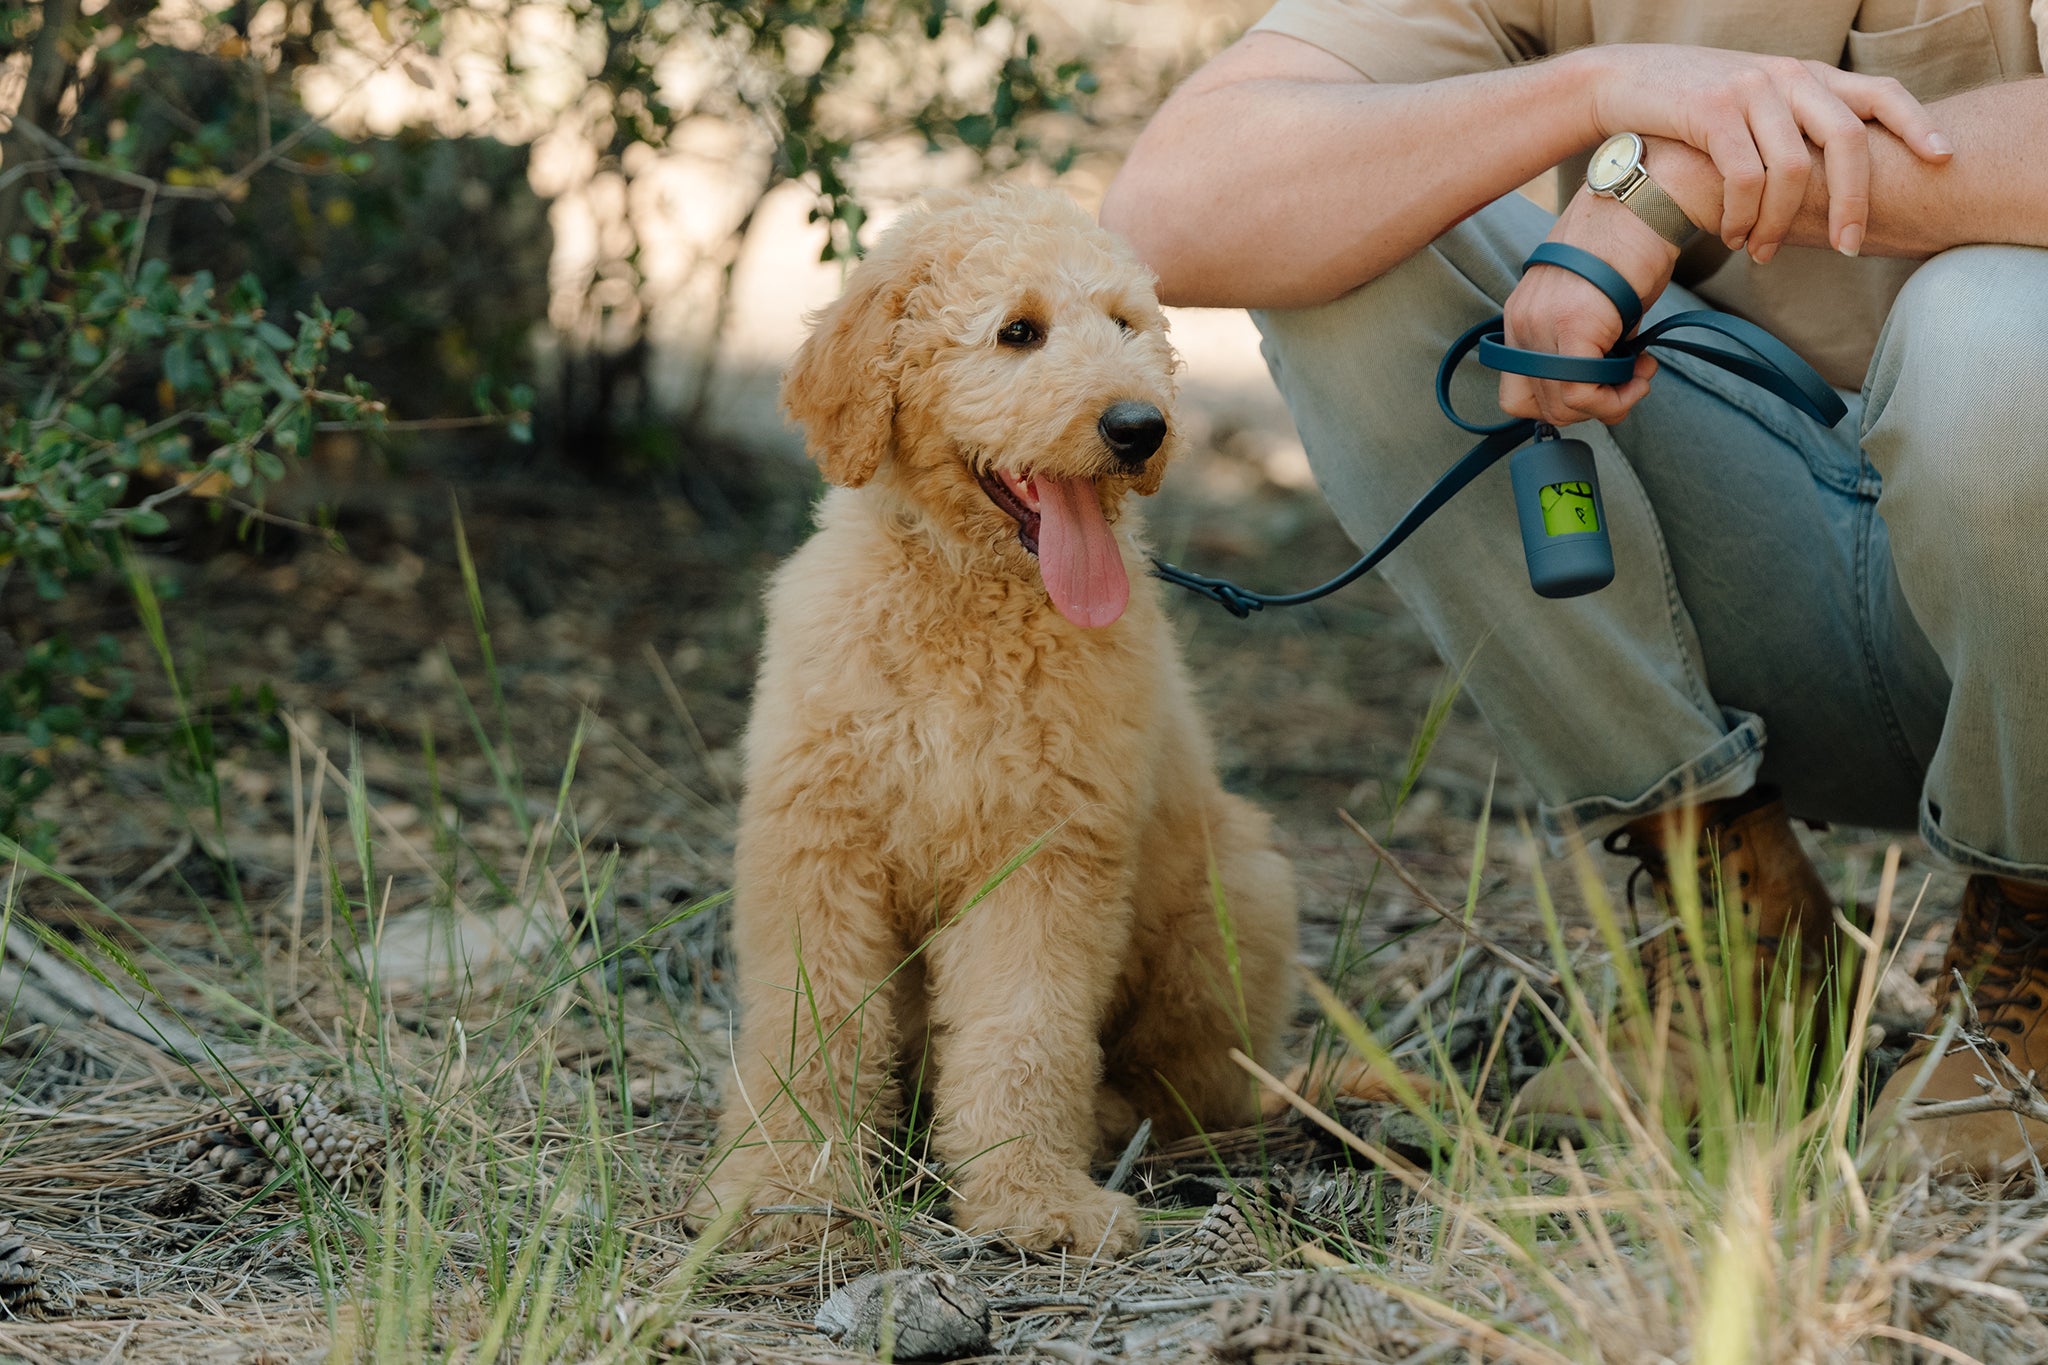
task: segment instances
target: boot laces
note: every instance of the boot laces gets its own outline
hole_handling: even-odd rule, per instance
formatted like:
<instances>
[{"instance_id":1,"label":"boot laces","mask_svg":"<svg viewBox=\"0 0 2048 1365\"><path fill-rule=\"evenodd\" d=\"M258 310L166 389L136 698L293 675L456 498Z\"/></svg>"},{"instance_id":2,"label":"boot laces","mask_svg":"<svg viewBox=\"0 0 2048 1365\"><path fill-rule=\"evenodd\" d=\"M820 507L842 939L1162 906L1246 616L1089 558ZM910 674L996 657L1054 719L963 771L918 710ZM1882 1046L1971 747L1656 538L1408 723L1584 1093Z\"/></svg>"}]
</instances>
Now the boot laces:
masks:
<instances>
[{"instance_id":1,"label":"boot laces","mask_svg":"<svg viewBox=\"0 0 2048 1365\"><path fill-rule=\"evenodd\" d=\"M1993 890L1967 898L1935 998L1944 1010L1953 992L1957 969L1968 982L1975 971L1970 994L1982 1028L2022 1035L2037 1022L2048 993L2048 911L2031 910L2015 904Z\"/></svg>"},{"instance_id":2,"label":"boot laces","mask_svg":"<svg viewBox=\"0 0 2048 1365\"><path fill-rule=\"evenodd\" d=\"M1704 989L1703 974L1694 954L1686 948L1673 911L1669 851L1662 836L1623 826L1603 837L1602 846L1607 853L1636 861L1624 888L1632 938L1642 943L1645 960L1651 967L1648 985L1653 1000L1672 987L1683 984L1694 996ZM1650 886L1649 900L1656 909L1661 926L1645 937L1637 907L1638 887L1647 879ZM1708 837L1703 830L1700 845L1703 857Z\"/></svg>"},{"instance_id":3,"label":"boot laces","mask_svg":"<svg viewBox=\"0 0 2048 1365\"><path fill-rule=\"evenodd\" d=\"M1650 882L1653 903L1660 890L1668 899L1669 873L1668 854L1662 840L1625 825L1609 833L1601 842L1606 853L1636 861L1625 885L1625 896L1631 923L1631 936L1639 936L1641 932L1637 911L1638 887L1646 877ZM1667 908L1659 906L1660 914Z\"/></svg>"}]
</instances>

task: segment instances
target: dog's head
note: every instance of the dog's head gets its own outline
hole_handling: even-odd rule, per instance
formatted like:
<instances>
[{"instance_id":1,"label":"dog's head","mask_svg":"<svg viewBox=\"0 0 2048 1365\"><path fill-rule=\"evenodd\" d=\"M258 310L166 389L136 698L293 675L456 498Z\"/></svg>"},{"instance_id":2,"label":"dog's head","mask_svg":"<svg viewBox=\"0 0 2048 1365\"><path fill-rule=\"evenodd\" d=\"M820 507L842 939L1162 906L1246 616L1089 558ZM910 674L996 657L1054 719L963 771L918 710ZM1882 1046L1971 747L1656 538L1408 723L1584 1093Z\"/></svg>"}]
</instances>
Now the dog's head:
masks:
<instances>
[{"instance_id":1,"label":"dog's head","mask_svg":"<svg viewBox=\"0 0 2048 1365\"><path fill-rule=\"evenodd\" d=\"M1064 194L1016 187L935 197L894 225L854 272L842 297L821 314L783 381L784 408L806 429L807 447L829 480L848 487L887 478L951 535L985 549L1002 572L1038 574L1060 614L1083 626L1107 625L1121 616L1130 590L1123 561L1111 529L1126 495L1154 493L1181 440L1172 418L1174 360L1150 276L1126 245L1098 227Z\"/></svg>"}]
</instances>

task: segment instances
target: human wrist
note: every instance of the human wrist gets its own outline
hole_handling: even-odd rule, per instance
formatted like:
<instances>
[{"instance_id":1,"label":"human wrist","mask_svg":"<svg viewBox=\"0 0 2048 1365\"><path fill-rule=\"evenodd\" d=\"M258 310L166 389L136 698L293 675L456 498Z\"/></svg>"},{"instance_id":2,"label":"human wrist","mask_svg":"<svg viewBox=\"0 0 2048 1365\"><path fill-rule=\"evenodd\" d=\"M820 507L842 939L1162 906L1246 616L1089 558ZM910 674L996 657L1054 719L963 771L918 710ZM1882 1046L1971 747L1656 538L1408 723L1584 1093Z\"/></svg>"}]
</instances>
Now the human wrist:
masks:
<instances>
[{"instance_id":1,"label":"human wrist","mask_svg":"<svg viewBox=\"0 0 2048 1365\"><path fill-rule=\"evenodd\" d=\"M1574 64L1573 73L1580 84L1576 87L1591 123L1585 143L1589 147L1611 134L1629 127L1628 111L1632 102L1626 93L1633 83L1636 74L1632 65L1642 49L1640 44L1593 44L1573 50L1569 55Z\"/></svg>"},{"instance_id":2,"label":"human wrist","mask_svg":"<svg viewBox=\"0 0 2048 1365\"><path fill-rule=\"evenodd\" d=\"M1693 223L1705 232L1719 236L1723 204L1721 177L1710 156L1682 142L1657 136L1645 136L1644 140L1643 167L1648 174L1679 207Z\"/></svg>"},{"instance_id":3,"label":"human wrist","mask_svg":"<svg viewBox=\"0 0 2048 1365\"><path fill-rule=\"evenodd\" d=\"M1589 147L1606 136L1598 94L1605 86L1611 66L1608 50L1597 45L1574 49L1530 65L1545 70L1550 82L1550 93L1558 104L1572 104L1577 130L1574 142Z\"/></svg>"},{"instance_id":4,"label":"human wrist","mask_svg":"<svg viewBox=\"0 0 2048 1365\"><path fill-rule=\"evenodd\" d=\"M1647 306L1667 285L1680 250L1661 236L1626 205L1581 187L1559 219L1551 237L1589 251L1616 269Z\"/></svg>"}]
</instances>

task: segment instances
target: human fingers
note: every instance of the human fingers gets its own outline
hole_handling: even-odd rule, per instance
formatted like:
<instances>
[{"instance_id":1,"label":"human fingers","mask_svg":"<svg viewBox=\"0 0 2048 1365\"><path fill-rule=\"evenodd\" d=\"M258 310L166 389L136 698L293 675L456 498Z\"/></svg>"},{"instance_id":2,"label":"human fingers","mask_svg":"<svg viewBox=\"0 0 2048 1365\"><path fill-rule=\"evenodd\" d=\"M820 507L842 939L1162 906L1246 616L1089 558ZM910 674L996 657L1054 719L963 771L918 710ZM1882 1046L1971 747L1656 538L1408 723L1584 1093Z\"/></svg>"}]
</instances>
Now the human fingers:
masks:
<instances>
[{"instance_id":1,"label":"human fingers","mask_svg":"<svg viewBox=\"0 0 2048 1365\"><path fill-rule=\"evenodd\" d=\"M1593 420L1612 426L1626 415L1627 405L1620 400L1621 387L1576 383L1559 383L1539 384L1538 403L1544 421L1561 428L1580 421Z\"/></svg>"},{"instance_id":2,"label":"human fingers","mask_svg":"<svg viewBox=\"0 0 2048 1365\"><path fill-rule=\"evenodd\" d=\"M1600 419L1610 426L1619 422L1649 393L1652 380L1658 368L1658 361L1648 353L1638 354L1633 376L1628 383L1611 388L1613 416Z\"/></svg>"},{"instance_id":3,"label":"human fingers","mask_svg":"<svg viewBox=\"0 0 2048 1365\"><path fill-rule=\"evenodd\" d=\"M1811 154L1790 106L1770 98L1751 105L1748 118L1755 145L1767 170L1756 221L1748 234L1747 250L1758 263L1769 262L1791 230L1805 196L1812 166Z\"/></svg>"},{"instance_id":4,"label":"human fingers","mask_svg":"<svg viewBox=\"0 0 2048 1365\"><path fill-rule=\"evenodd\" d=\"M1822 82L1810 81L1795 87L1792 106L1806 137L1822 149L1829 202L1829 242L1835 249L1852 256L1859 253L1868 221L1870 161L1868 129L1863 120Z\"/></svg>"},{"instance_id":5,"label":"human fingers","mask_svg":"<svg viewBox=\"0 0 2048 1365\"><path fill-rule=\"evenodd\" d=\"M1499 382L1498 403L1504 413L1513 417L1533 419L1540 417L1540 409L1537 399L1535 381L1524 376L1503 372Z\"/></svg>"},{"instance_id":6,"label":"human fingers","mask_svg":"<svg viewBox=\"0 0 2048 1365\"><path fill-rule=\"evenodd\" d=\"M1716 117L1701 141L1723 179L1722 242L1732 250L1741 250L1757 223L1767 174L1747 121L1738 111Z\"/></svg>"},{"instance_id":7,"label":"human fingers","mask_svg":"<svg viewBox=\"0 0 2048 1365\"><path fill-rule=\"evenodd\" d=\"M1593 419L1611 426L1624 419L1630 410L1648 393L1655 364L1646 357L1627 384L1612 386L1537 381L1514 375L1503 376L1500 399L1502 410L1512 416L1539 420L1560 428Z\"/></svg>"},{"instance_id":8,"label":"human fingers","mask_svg":"<svg viewBox=\"0 0 2048 1365\"><path fill-rule=\"evenodd\" d=\"M1625 407L1617 409L1612 400L1616 390L1607 386L1534 380L1524 376L1503 374L1500 401L1502 409L1511 416L1539 420L1560 428L1587 420L1616 421L1626 412Z\"/></svg>"},{"instance_id":9,"label":"human fingers","mask_svg":"<svg viewBox=\"0 0 2048 1365\"><path fill-rule=\"evenodd\" d=\"M1540 380L1503 371L1499 388L1499 402L1503 411L1511 416L1537 420L1561 427L1588 420L1619 420L1610 387L1601 385Z\"/></svg>"},{"instance_id":10,"label":"human fingers","mask_svg":"<svg viewBox=\"0 0 2048 1365\"><path fill-rule=\"evenodd\" d=\"M1617 328L1612 306L1602 297L1589 302L1577 296L1590 288L1574 278L1562 288L1548 281L1549 269L1526 276L1504 308L1504 341L1511 347L1554 355L1597 358L1606 354L1593 319L1599 309L1606 309L1606 330L1610 334ZM1602 386L1541 380L1503 370L1499 387L1499 404L1508 415L1564 425L1594 418L1594 411L1580 409L1579 402L1590 399L1596 409L1601 405L1596 393Z\"/></svg>"},{"instance_id":11,"label":"human fingers","mask_svg":"<svg viewBox=\"0 0 2048 1365\"><path fill-rule=\"evenodd\" d=\"M1924 161L1941 162L1953 155L1953 146L1932 113L1896 79L1841 71L1824 63L1807 63L1815 78L1861 120L1878 122L1892 132Z\"/></svg>"},{"instance_id":12,"label":"human fingers","mask_svg":"<svg viewBox=\"0 0 2048 1365\"><path fill-rule=\"evenodd\" d=\"M1595 420L1610 426L1620 422L1649 391L1651 380L1657 369L1657 361L1646 353L1636 356L1632 377L1622 385L1602 385L1586 383L1538 383L1537 403L1544 420L1555 426L1562 427L1578 421Z\"/></svg>"},{"instance_id":13,"label":"human fingers","mask_svg":"<svg viewBox=\"0 0 2048 1365\"><path fill-rule=\"evenodd\" d=\"M1620 422L1648 394L1659 365L1655 357L1644 352L1636 357L1632 377L1626 384L1615 386L1543 384L1524 376L1509 374L1502 375L1500 406L1508 415L1545 421L1560 428L1582 420L1598 420L1610 426Z\"/></svg>"}]
</instances>

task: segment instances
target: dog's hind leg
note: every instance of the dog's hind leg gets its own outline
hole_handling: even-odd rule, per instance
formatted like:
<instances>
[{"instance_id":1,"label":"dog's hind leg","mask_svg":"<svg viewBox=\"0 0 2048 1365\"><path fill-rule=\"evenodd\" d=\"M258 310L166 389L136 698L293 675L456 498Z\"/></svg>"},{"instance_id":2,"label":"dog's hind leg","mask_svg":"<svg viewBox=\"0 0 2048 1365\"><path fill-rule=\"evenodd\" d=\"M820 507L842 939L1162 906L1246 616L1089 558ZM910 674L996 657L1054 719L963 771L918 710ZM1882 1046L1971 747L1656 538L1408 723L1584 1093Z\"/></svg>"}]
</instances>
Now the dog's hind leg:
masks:
<instances>
[{"instance_id":1,"label":"dog's hind leg","mask_svg":"<svg viewBox=\"0 0 2048 1365\"><path fill-rule=\"evenodd\" d=\"M1066 1248L1084 1255L1121 1255L1137 1247L1143 1235L1134 1199L1096 1187L1088 1175L1097 1139L1097 1088L1102 1075L1100 1031L1114 987L1129 924L1128 889L1119 884L1127 860L1084 847L1088 836L1078 835L1039 851L932 941L929 973L937 1050L937 1136L940 1153L955 1170L954 1222L970 1230L999 1232L1027 1250Z\"/></svg>"},{"instance_id":2,"label":"dog's hind leg","mask_svg":"<svg viewBox=\"0 0 2048 1365\"><path fill-rule=\"evenodd\" d=\"M845 848L823 849L773 828L751 833L736 855L738 891L733 928L742 1021L727 1082L719 1151L692 1213L701 1218L742 1205L858 1204L866 1198L866 1134L887 1128L894 1118L896 1040L889 978L905 958L887 904L888 879L877 857ZM742 1230L741 1239L760 1245L814 1238L824 1225L815 1215L785 1214L758 1221Z\"/></svg>"}]
</instances>

